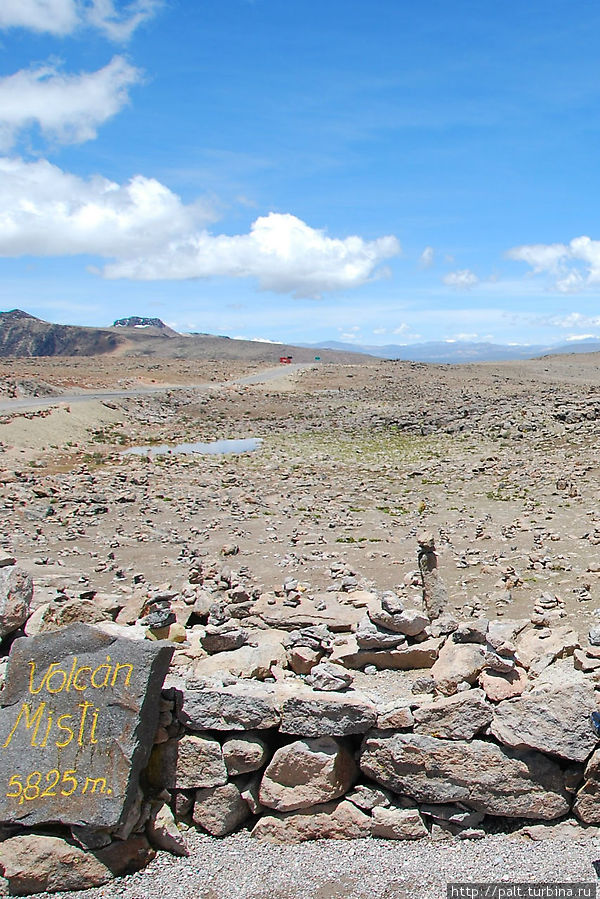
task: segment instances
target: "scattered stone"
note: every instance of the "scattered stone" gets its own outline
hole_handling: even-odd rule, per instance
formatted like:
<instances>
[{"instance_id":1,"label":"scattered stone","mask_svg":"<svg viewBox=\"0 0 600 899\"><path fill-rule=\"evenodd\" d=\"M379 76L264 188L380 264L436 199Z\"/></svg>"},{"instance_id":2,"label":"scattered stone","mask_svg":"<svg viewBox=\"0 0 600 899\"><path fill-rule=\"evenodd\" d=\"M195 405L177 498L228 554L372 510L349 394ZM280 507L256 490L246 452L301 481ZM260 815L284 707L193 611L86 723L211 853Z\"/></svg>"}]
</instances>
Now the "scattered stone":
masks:
<instances>
[{"instance_id":1,"label":"scattered stone","mask_svg":"<svg viewBox=\"0 0 600 899\"><path fill-rule=\"evenodd\" d=\"M320 691L345 691L353 682L354 678L339 665L334 665L326 662L322 662L315 666L305 681L315 690Z\"/></svg>"},{"instance_id":2,"label":"scattered stone","mask_svg":"<svg viewBox=\"0 0 600 899\"><path fill-rule=\"evenodd\" d=\"M478 644L469 643L461 644L449 640L440 648L437 660L430 670L437 690L447 696L457 692L458 686L463 681L473 685L485 665L485 656L483 647Z\"/></svg>"},{"instance_id":3,"label":"scattered stone","mask_svg":"<svg viewBox=\"0 0 600 899\"><path fill-rule=\"evenodd\" d=\"M124 841L118 840L106 848L93 852L86 851L58 836L29 834L9 838L0 844L0 867L13 895L28 895L38 893L88 889L107 883L115 877L141 869L153 858L154 854L144 836L136 835Z\"/></svg>"}]
</instances>

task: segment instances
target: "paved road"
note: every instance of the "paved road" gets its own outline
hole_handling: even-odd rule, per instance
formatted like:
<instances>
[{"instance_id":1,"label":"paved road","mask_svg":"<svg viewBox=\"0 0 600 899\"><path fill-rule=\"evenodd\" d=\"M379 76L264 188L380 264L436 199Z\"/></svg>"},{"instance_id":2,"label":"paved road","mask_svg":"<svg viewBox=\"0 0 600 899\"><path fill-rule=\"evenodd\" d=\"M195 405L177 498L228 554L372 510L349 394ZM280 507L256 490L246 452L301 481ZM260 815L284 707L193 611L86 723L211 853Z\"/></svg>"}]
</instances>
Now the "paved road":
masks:
<instances>
[{"instance_id":1,"label":"paved road","mask_svg":"<svg viewBox=\"0 0 600 899\"><path fill-rule=\"evenodd\" d=\"M296 363L267 369L262 372L225 382L213 382L191 385L168 385L141 387L127 390L95 391L90 391L74 394L62 394L58 396L31 397L0 401L0 411L13 411L44 408L61 403L73 404L95 400L116 400L154 394L176 389L180 386L186 389L209 390L215 390L230 385L249 385L262 383L284 377L300 370L313 367L314 363Z\"/></svg>"}]
</instances>

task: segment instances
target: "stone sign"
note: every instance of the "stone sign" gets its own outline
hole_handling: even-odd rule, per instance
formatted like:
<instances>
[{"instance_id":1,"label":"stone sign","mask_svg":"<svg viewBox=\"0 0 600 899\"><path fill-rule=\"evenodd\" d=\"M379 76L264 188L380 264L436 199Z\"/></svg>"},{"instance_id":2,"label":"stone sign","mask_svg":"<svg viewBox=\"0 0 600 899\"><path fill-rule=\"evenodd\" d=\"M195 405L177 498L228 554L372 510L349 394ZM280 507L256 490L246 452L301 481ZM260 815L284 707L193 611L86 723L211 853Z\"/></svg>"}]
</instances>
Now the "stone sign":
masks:
<instances>
[{"instance_id":1,"label":"stone sign","mask_svg":"<svg viewBox=\"0 0 600 899\"><path fill-rule=\"evenodd\" d=\"M0 695L0 821L30 826L53 822L106 831L128 830L128 817L135 816L140 772L148 761L158 720L161 688L174 650L166 644L117 638L87 625L76 625L56 632L14 641L10 656L4 690Z\"/></svg>"}]
</instances>

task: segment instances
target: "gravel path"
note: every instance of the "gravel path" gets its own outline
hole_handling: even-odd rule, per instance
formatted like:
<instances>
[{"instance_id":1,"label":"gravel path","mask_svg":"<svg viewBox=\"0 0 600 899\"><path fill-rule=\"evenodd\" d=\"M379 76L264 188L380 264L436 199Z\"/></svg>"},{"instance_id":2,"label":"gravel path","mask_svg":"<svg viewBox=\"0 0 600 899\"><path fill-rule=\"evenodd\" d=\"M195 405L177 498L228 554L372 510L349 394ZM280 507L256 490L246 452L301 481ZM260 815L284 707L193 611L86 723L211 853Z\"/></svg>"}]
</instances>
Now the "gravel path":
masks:
<instances>
[{"instance_id":1,"label":"gravel path","mask_svg":"<svg viewBox=\"0 0 600 899\"><path fill-rule=\"evenodd\" d=\"M244 832L219 840L190 831L187 836L192 855L186 859L177 859L161 851L145 870L97 889L52 894L57 899L159 899L306 899L440 899L445 896L447 882L513 881L534 883L565 882L597 883L595 865L600 870L600 839L546 839L537 843L516 835L493 835L478 841L420 842L416 843L379 840L329 841L288 846L261 844Z\"/></svg>"}]
</instances>

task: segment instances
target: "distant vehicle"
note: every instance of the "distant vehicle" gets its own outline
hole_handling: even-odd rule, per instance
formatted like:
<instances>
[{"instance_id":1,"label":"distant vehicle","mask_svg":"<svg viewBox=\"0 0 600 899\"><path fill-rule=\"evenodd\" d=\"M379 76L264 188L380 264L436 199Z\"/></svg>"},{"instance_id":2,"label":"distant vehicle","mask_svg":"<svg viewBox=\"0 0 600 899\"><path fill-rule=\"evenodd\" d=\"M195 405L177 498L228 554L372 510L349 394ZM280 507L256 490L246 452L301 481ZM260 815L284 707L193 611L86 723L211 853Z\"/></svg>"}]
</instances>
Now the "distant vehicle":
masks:
<instances>
[{"instance_id":1,"label":"distant vehicle","mask_svg":"<svg viewBox=\"0 0 600 899\"><path fill-rule=\"evenodd\" d=\"M278 361L282 364L290 364L292 361L293 356L281 356Z\"/></svg>"}]
</instances>

